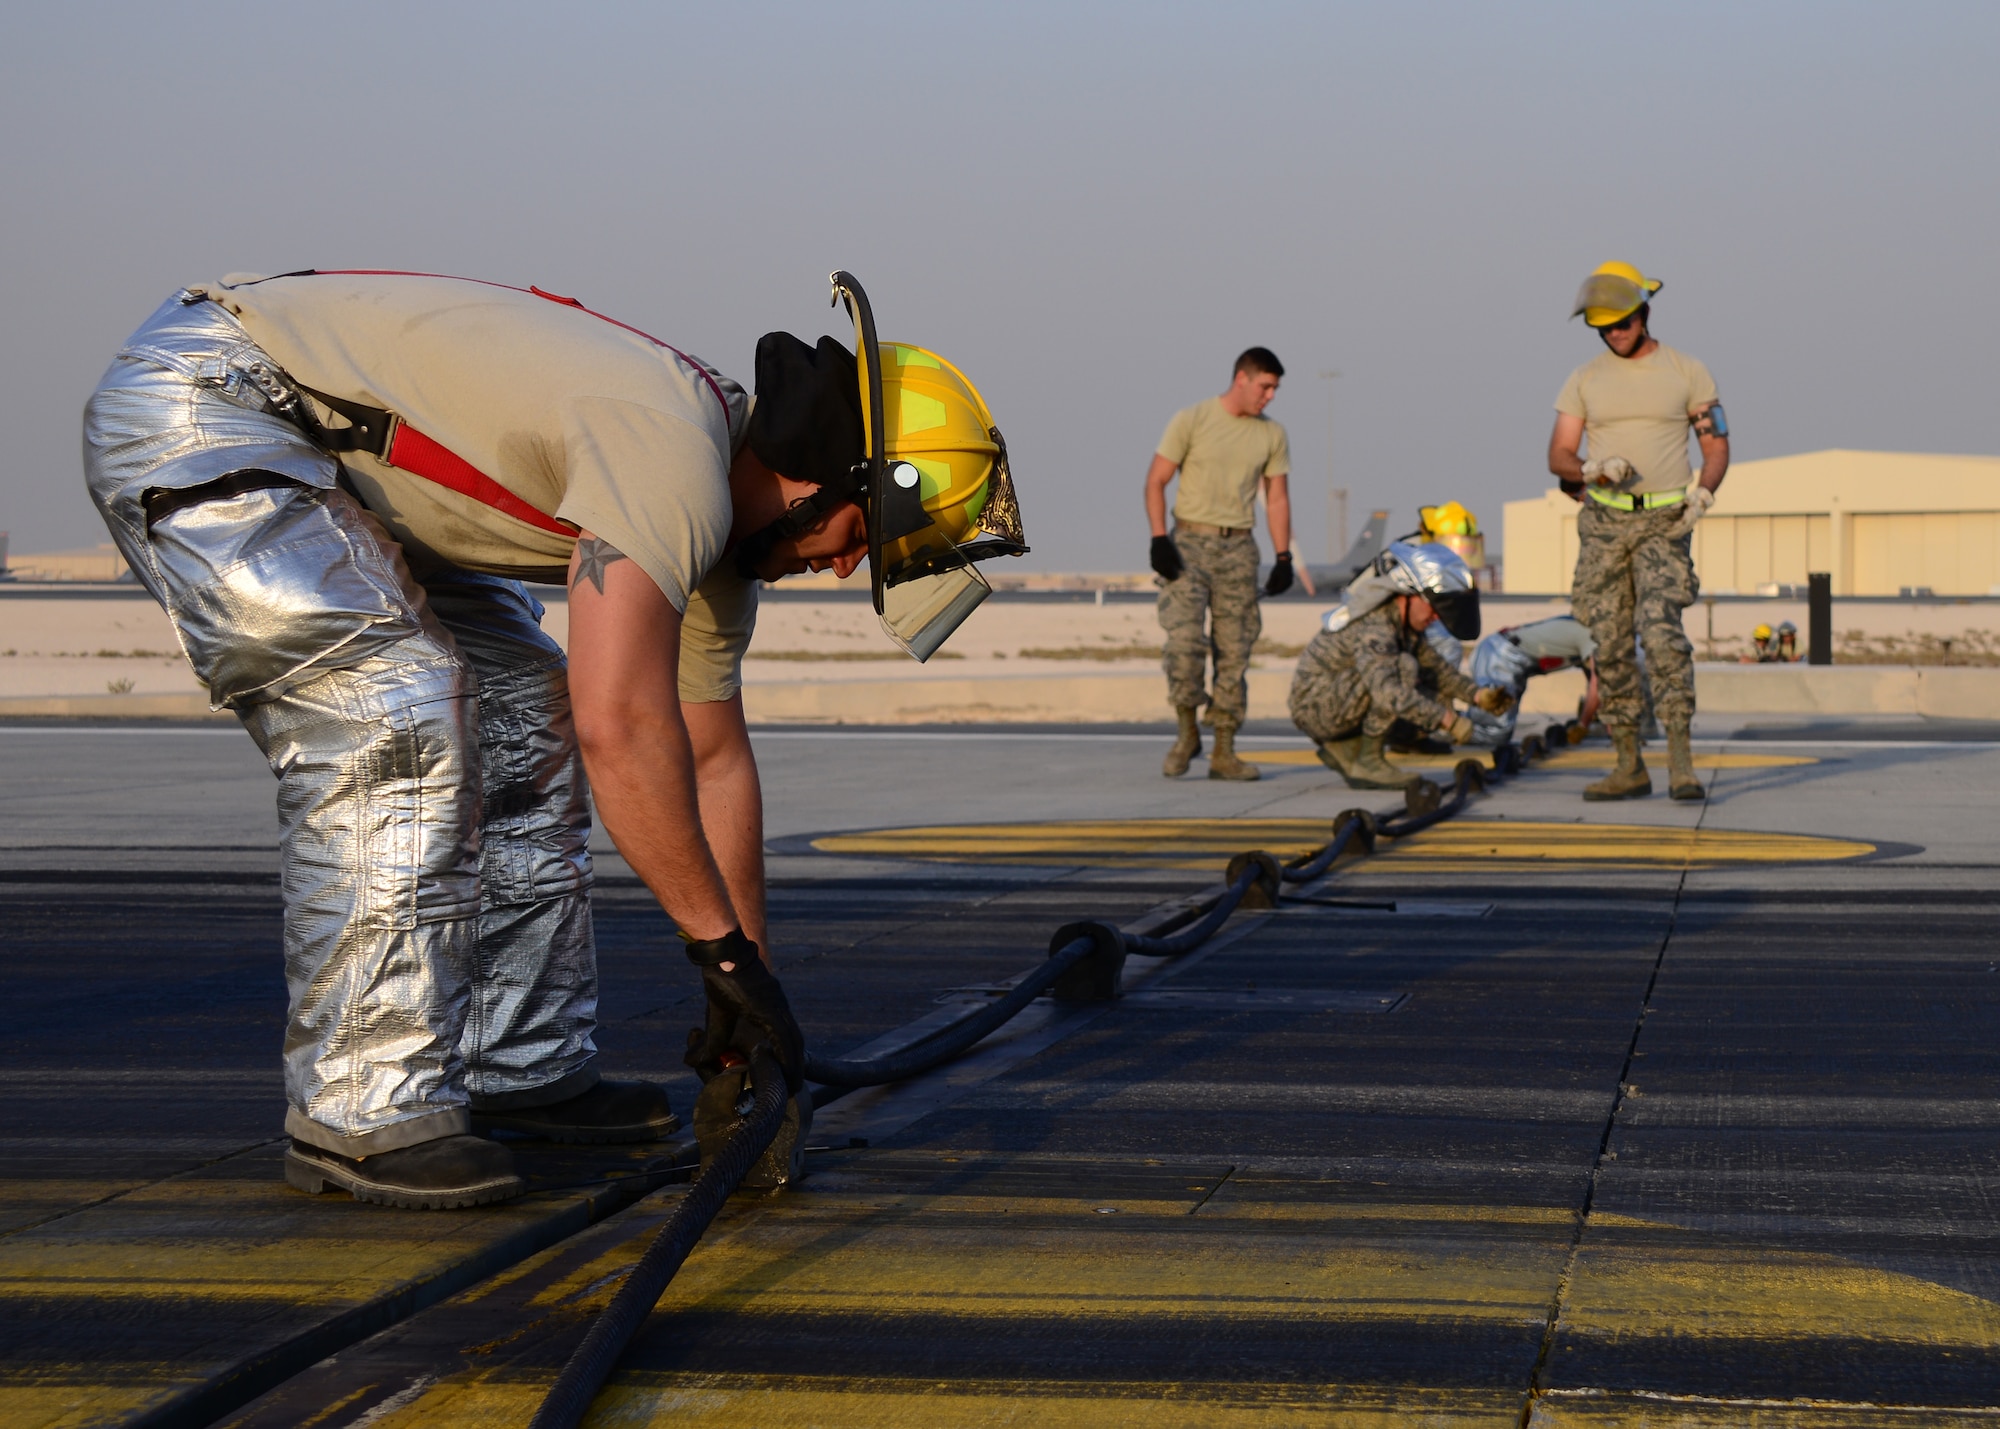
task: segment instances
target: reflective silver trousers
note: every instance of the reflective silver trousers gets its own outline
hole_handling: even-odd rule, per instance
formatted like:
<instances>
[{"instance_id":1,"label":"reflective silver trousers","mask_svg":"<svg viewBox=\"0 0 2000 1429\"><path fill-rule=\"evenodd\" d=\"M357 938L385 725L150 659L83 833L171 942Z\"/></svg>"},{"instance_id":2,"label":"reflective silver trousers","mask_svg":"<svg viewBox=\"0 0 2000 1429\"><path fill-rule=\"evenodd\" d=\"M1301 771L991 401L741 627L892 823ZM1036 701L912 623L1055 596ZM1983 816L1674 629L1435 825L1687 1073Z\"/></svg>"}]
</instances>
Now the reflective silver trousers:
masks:
<instances>
[{"instance_id":1,"label":"reflective silver trousers","mask_svg":"<svg viewBox=\"0 0 2000 1429\"><path fill-rule=\"evenodd\" d=\"M91 495L133 571L172 616L183 648L216 703L235 710L279 779L289 1016L284 1053L290 1134L349 1156L371 1154L469 1130L469 1107L497 1109L559 1101L595 1084L596 963L590 909L589 809L560 648L539 629L540 607L519 583L409 560L377 520L335 484L339 468L294 422L296 396L281 370L222 308L175 297L137 331L106 373L84 411L84 460ZM189 504L147 526L146 493L198 487L242 471L271 472L298 482Z\"/></svg>"}]
</instances>

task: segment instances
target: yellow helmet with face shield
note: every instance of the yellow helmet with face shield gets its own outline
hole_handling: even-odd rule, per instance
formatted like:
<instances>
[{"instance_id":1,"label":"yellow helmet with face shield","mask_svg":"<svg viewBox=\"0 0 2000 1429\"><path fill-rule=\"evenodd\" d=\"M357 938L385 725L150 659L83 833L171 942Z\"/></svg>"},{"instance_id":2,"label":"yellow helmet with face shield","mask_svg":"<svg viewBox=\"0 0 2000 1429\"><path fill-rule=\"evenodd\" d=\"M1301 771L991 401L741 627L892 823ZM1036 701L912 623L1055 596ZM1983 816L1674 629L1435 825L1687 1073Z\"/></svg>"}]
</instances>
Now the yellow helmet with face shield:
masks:
<instances>
[{"instance_id":1,"label":"yellow helmet with face shield","mask_svg":"<svg viewBox=\"0 0 2000 1429\"><path fill-rule=\"evenodd\" d=\"M890 638L915 658L924 662L992 591L973 563L1001 555L1019 555L1027 552L1004 441L979 393L957 368L923 348L879 341L868 299L855 278L843 270L831 275L835 300L844 302L854 321L864 440L863 472L872 590L876 610Z\"/></svg>"},{"instance_id":2,"label":"yellow helmet with face shield","mask_svg":"<svg viewBox=\"0 0 2000 1429\"><path fill-rule=\"evenodd\" d=\"M956 366L934 352L909 344L886 342L879 344L887 468L890 482L906 487L913 480L929 526L882 544L884 572L895 583L917 569L954 556L968 561L1011 552L1022 536L1003 442L982 395Z\"/></svg>"},{"instance_id":3,"label":"yellow helmet with face shield","mask_svg":"<svg viewBox=\"0 0 2000 1429\"><path fill-rule=\"evenodd\" d=\"M1621 321L1647 303L1664 286L1660 280L1647 278L1633 265L1620 261L1611 261L1599 265L1585 281L1578 293L1571 317L1582 315L1589 327L1605 328Z\"/></svg>"},{"instance_id":4,"label":"yellow helmet with face shield","mask_svg":"<svg viewBox=\"0 0 2000 1429\"><path fill-rule=\"evenodd\" d=\"M1459 502L1452 501L1445 504L1419 507L1420 530L1418 534L1423 541L1444 545L1458 554L1470 568L1476 570L1484 568L1484 542L1476 516Z\"/></svg>"},{"instance_id":5,"label":"yellow helmet with face shield","mask_svg":"<svg viewBox=\"0 0 2000 1429\"><path fill-rule=\"evenodd\" d=\"M851 274L833 273L834 300L845 302L856 327L856 352L825 336L813 348L787 332L766 333L757 346L757 395L745 441L769 470L818 488L736 545L737 568L749 578L780 539L804 535L845 502L859 505L866 525L873 604L892 640L919 661L926 660L992 590L972 563L1027 551L1004 441L982 397L960 370L927 348L878 340L868 300Z\"/></svg>"}]
</instances>

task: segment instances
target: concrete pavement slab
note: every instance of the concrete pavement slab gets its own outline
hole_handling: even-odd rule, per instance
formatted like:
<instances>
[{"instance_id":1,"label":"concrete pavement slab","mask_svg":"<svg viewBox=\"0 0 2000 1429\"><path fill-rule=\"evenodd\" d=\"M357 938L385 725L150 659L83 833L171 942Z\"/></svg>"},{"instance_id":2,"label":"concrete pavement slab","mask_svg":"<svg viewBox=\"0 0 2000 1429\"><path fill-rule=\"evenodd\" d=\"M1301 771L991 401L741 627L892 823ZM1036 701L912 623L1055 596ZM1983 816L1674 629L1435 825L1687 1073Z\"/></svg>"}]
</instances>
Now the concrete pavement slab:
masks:
<instances>
[{"instance_id":1,"label":"concrete pavement slab","mask_svg":"<svg viewBox=\"0 0 2000 1429\"><path fill-rule=\"evenodd\" d=\"M662 1304L599 1408L616 1423L1296 1423L1969 1424L2000 1402L2000 1242L1991 1213L1994 843L1981 794L2000 754L1973 741L1735 739L1709 728L1710 801L1582 804L1593 747L1477 801L1464 817L1336 871L1312 896L1396 903L1399 911L1302 905L1240 919L1209 955L1100 1014L1061 1024L992 1074L922 1097L863 1146L819 1150L802 1191L737 1201ZM295 1196L268 1174L277 1098L277 900L252 851L269 836L271 781L246 741L146 745L152 781L123 796L104 767L113 736L81 733L16 746L0 788L18 833L66 817L61 849L21 837L0 852L9 939L0 1083L10 1090L9 1222L0 1225L0 1316L34 1328L0 1364L0 1414L55 1423L100 1386L105 1420L242 1371L201 1367L375 1313L401 1319L244 1408L242 1424L520 1422L678 1192L671 1188L533 1255L497 1214L421 1218ZM1160 779L1156 736L760 733L781 881L772 896L787 983L817 1045L840 1052L1026 968L1062 921L1125 916L1214 878L1231 830L1269 840L1375 803L1312 764L1276 761L1257 785ZM676 1057L698 995L651 900L609 861L599 906L609 1068L687 1083ZM881 832L961 826L972 844L1033 824L1051 862L1010 865ZM468 1266L481 1279L414 1316L396 1296ZM213 794L215 817L184 845L146 830ZM1141 867L1121 844L1162 845L1168 856Z\"/></svg>"}]
</instances>

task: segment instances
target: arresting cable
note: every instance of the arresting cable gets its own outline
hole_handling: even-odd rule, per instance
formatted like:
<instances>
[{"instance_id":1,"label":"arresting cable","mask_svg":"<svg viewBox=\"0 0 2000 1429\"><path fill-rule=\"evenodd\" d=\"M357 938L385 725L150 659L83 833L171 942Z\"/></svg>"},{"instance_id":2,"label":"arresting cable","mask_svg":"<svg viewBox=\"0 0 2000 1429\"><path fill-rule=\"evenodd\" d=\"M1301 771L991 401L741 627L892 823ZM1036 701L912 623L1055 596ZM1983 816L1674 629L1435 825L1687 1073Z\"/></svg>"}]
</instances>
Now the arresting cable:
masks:
<instances>
[{"instance_id":1,"label":"arresting cable","mask_svg":"<svg viewBox=\"0 0 2000 1429\"><path fill-rule=\"evenodd\" d=\"M1156 958L1180 957L1203 945L1240 907L1274 908L1283 898L1284 885L1313 883L1358 842L1362 854L1373 851L1377 837L1402 838L1456 815L1480 792L1546 758L1549 745L1577 743L1581 729L1558 723L1539 735L1495 749L1491 771L1471 757L1457 763L1448 793L1425 780L1401 813L1381 817L1353 809L1336 816L1328 844L1283 864L1259 850L1231 859L1225 887L1154 934L1129 934L1102 923L1071 924L1059 931L1049 957L995 1002L896 1051L868 1059L824 1058L807 1051L804 1076L820 1086L813 1098L816 1108L855 1088L905 1081L957 1059L1033 1003L1108 944L1125 953ZM740 1120L569 1359L531 1423L531 1429L576 1429L597 1393L710 1223L775 1139L785 1119L787 1095L783 1073L767 1049L759 1048L750 1062L749 1092L735 1110Z\"/></svg>"}]
</instances>

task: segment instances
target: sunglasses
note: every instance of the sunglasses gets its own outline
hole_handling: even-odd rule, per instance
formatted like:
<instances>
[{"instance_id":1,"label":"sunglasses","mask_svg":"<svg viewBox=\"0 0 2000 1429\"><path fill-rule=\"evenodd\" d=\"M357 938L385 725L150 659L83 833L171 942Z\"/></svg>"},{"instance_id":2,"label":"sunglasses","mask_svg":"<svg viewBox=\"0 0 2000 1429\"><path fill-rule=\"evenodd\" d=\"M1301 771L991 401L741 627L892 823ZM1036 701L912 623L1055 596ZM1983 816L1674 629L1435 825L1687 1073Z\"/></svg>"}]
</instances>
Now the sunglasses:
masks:
<instances>
[{"instance_id":1,"label":"sunglasses","mask_svg":"<svg viewBox=\"0 0 2000 1429\"><path fill-rule=\"evenodd\" d=\"M1600 330L1612 332L1619 332L1632 327L1640 321L1640 315L1635 312L1605 326Z\"/></svg>"}]
</instances>

